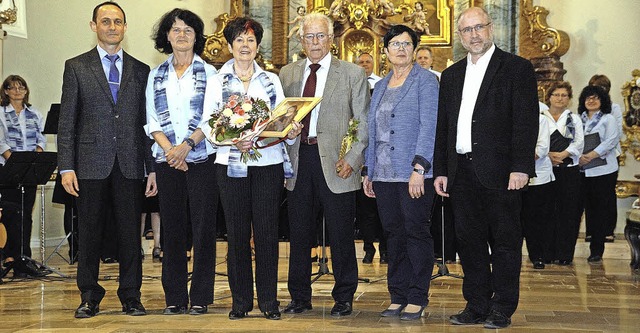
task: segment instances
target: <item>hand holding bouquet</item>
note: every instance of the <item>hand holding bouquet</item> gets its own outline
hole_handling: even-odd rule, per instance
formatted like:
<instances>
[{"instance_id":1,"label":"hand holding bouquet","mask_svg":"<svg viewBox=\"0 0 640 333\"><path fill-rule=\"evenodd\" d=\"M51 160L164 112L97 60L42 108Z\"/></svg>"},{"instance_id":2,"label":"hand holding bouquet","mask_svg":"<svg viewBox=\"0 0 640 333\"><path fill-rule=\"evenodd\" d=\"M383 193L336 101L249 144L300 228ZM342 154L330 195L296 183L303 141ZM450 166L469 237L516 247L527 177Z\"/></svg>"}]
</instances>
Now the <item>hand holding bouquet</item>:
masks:
<instances>
[{"instance_id":1,"label":"hand holding bouquet","mask_svg":"<svg viewBox=\"0 0 640 333\"><path fill-rule=\"evenodd\" d=\"M268 105L264 100L257 98L252 98L247 95L239 95L235 94L230 96L221 110L217 110L209 121L209 124L212 129L209 138L215 145L234 145L241 141L251 141L261 133L269 122L270 112ZM261 156L254 142L248 151L242 153L241 160L245 163L250 160L257 161Z\"/></svg>"}]
</instances>

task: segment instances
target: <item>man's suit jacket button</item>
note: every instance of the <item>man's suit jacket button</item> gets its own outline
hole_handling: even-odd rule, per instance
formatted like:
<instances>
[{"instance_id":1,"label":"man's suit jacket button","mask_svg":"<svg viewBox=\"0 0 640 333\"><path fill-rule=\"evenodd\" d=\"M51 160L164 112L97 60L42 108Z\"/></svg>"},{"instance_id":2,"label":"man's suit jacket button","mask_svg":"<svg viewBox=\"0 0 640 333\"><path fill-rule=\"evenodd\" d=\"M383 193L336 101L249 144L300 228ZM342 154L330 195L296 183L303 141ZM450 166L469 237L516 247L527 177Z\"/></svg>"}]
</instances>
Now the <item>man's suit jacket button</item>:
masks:
<instances>
[{"instance_id":1,"label":"man's suit jacket button","mask_svg":"<svg viewBox=\"0 0 640 333\"><path fill-rule=\"evenodd\" d=\"M389 149L393 151L393 150L396 148L392 147Z\"/></svg>"},{"instance_id":2,"label":"man's suit jacket button","mask_svg":"<svg viewBox=\"0 0 640 333\"><path fill-rule=\"evenodd\" d=\"M394 118L395 116L395 114L391 114L391 117Z\"/></svg>"},{"instance_id":3,"label":"man's suit jacket button","mask_svg":"<svg viewBox=\"0 0 640 333\"><path fill-rule=\"evenodd\" d=\"M391 132L390 130L390 134L394 134L394 133L393 129Z\"/></svg>"},{"instance_id":4,"label":"man's suit jacket button","mask_svg":"<svg viewBox=\"0 0 640 333\"><path fill-rule=\"evenodd\" d=\"M115 118L118 119L119 117L119 115L115 115Z\"/></svg>"}]
</instances>

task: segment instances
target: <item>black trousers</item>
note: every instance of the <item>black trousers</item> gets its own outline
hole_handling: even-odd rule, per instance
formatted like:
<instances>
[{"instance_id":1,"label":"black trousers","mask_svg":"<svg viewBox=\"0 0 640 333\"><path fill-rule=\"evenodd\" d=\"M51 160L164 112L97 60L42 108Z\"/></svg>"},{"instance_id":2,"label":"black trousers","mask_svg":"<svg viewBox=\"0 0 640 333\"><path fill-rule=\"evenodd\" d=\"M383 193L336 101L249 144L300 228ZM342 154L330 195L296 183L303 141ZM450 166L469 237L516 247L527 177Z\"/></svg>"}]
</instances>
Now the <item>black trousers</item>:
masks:
<instances>
[{"instance_id":1,"label":"black trousers","mask_svg":"<svg viewBox=\"0 0 640 333\"><path fill-rule=\"evenodd\" d=\"M382 227L375 198L370 198L365 195L363 189L356 191L356 222L360 230L363 242L363 250L366 252L376 252L375 248L373 244L377 237L379 241L379 249L382 254L387 252L387 238Z\"/></svg>"},{"instance_id":2,"label":"black trousers","mask_svg":"<svg viewBox=\"0 0 640 333\"><path fill-rule=\"evenodd\" d=\"M529 186L527 190L523 191L521 219L523 224L523 230L529 257L532 262L539 260L545 262L553 259L552 255L545 252L545 245L548 241L548 230L552 230L552 209L553 205L552 186L552 182L544 184Z\"/></svg>"},{"instance_id":3,"label":"black trousers","mask_svg":"<svg viewBox=\"0 0 640 333\"><path fill-rule=\"evenodd\" d=\"M78 179L80 192L77 199L78 215L79 246L77 276L77 283L81 293L82 301L100 302L104 296L105 290L98 282L99 267L103 232L107 223L116 223L116 235L103 235L113 241L118 243L119 271L119 280L118 297L122 303L131 298L140 299L140 289L142 281L140 221L142 194L139 190L142 179L127 179L121 172L116 159L111 173L107 178L98 180ZM113 209L115 219L110 219L106 213L109 209Z\"/></svg>"},{"instance_id":4,"label":"black trousers","mask_svg":"<svg viewBox=\"0 0 640 333\"><path fill-rule=\"evenodd\" d=\"M482 185L476 175L471 160L459 156L455 183L449 190L454 215L458 249L464 273L463 288L463 295L467 302L467 307L480 314L488 314L493 309L510 317L515 311L519 300L519 280L521 265L522 230L520 221L521 201L521 191L510 191L505 188L497 190L489 189ZM488 251L491 246L491 255Z\"/></svg>"},{"instance_id":5,"label":"black trousers","mask_svg":"<svg viewBox=\"0 0 640 333\"><path fill-rule=\"evenodd\" d=\"M32 253L30 245L33 222L32 217L33 208L36 196L36 186L24 186L24 216L19 208L22 207L22 189L18 188L10 188L0 190L2 201L13 203L16 207L2 209L2 221L6 228L7 234L7 242L4 250L7 257L13 257L16 261L22 255L31 257Z\"/></svg>"},{"instance_id":6,"label":"black trousers","mask_svg":"<svg viewBox=\"0 0 640 333\"><path fill-rule=\"evenodd\" d=\"M302 301L311 301L311 271L310 250L315 238L315 216L313 216L313 204L314 198L318 199L323 209L327 236L331 241L332 265L335 283L332 293L334 300L338 302L352 302L358 283L357 259L355 254L354 231L355 203L355 191L337 194L332 192L328 187L323 173L317 145L301 145L297 178L295 188L287 194L289 202L290 240L290 255L288 289L293 300Z\"/></svg>"},{"instance_id":7,"label":"black trousers","mask_svg":"<svg viewBox=\"0 0 640 333\"><path fill-rule=\"evenodd\" d=\"M416 200L409 196L407 183L373 182L374 189L383 226L388 237L388 271L387 275L388 289L391 296L391 302L395 304L411 304L423 306L428 305L428 298L431 274L433 270L434 258L433 238L430 233L430 219L432 208L434 193L433 179L425 179L424 186L425 194Z\"/></svg>"},{"instance_id":8,"label":"black trousers","mask_svg":"<svg viewBox=\"0 0 640 333\"><path fill-rule=\"evenodd\" d=\"M591 255L603 256L605 245L605 237L610 230L610 226L617 220L617 212L615 188L617 177L617 171L609 174L592 177L587 177L583 175L583 181L585 216L586 223L591 231L592 240L591 238L590 249Z\"/></svg>"},{"instance_id":9,"label":"black trousers","mask_svg":"<svg viewBox=\"0 0 640 333\"><path fill-rule=\"evenodd\" d=\"M232 178L227 176L227 166L219 165L217 171L220 188L221 201L224 209L227 228L228 244L228 278L233 300L232 310L247 312L253 310L253 275L250 240L253 228L256 267L255 280L259 310L263 312L278 310L277 291L278 256L278 236L279 212L284 181L284 172L282 163L277 165L249 167L247 177L241 178Z\"/></svg>"},{"instance_id":10,"label":"black trousers","mask_svg":"<svg viewBox=\"0 0 640 333\"><path fill-rule=\"evenodd\" d=\"M204 306L213 303L213 294L215 267L216 239L215 234L217 207L219 197L216 176L215 154L211 154L206 162L198 163L188 163L188 172L180 171L169 166L166 162L156 164L157 184L158 184L160 213L162 223L161 236L163 240L162 283L165 294L165 301L167 306L180 306L189 304L199 306ZM191 277L191 288L188 292L188 270L185 249L190 227L193 234L193 271ZM189 215L191 219L191 225L187 223Z\"/></svg>"},{"instance_id":11,"label":"black trousers","mask_svg":"<svg viewBox=\"0 0 640 333\"><path fill-rule=\"evenodd\" d=\"M551 191L550 195L552 204L551 226L547 230L545 246L545 260L550 261L556 260L573 261L583 208L582 203L581 175L578 166L572 167L554 167L553 170L556 180L551 183Z\"/></svg>"}]
</instances>

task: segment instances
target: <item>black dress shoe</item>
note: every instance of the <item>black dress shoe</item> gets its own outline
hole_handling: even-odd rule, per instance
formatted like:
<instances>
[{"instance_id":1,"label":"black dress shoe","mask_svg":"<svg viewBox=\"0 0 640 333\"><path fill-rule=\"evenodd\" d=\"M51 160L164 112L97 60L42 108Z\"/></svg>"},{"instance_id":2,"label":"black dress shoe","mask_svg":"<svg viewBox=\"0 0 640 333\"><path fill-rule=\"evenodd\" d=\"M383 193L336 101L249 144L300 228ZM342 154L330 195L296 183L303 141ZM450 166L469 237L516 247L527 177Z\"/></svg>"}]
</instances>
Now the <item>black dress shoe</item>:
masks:
<instances>
[{"instance_id":1,"label":"black dress shoe","mask_svg":"<svg viewBox=\"0 0 640 333\"><path fill-rule=\"evenodd\" d=\"M268 311L264 312L264 315L266 319L273 320L280 320L281 318L281 314L279 310L274 310L276 311Z\"/></svg>"},{"instance_id":2,"label":"black dress shoe","mask_svg":"<svg viewBox=\"0 0 640 333\"><path fill-rule=\"evenodd\" d=\"M90 318L96 315L99 311L99 305L96 303L84 301L80 305L76 310L75 313L75 318Z\"/></svg>"},{"instance_id":3,"label":"black dress shoe","mask_svg":"<svg viewBox=\"0 0 640 333\"><path fill-rule=\"evenodd\" d=\"M228 316L230 320L236 320L245 318L248 314L247 312L243 312L236 310L231 310Z\"/></svg>"},{"instance_id":4,"label":"black dress shoe","mask_svg":"<svg viewBox=\"0 0 640 333\"><path fill-rule=\"evenodd\" d=\"M459 313L455 315L450 316L450 322L455 325L470 325L479 324L484 322L488 316L477 313L469 308L465 308L464 310Z\"/></svg>"},{"instance_id":5,"label":"black dress shoe","mask_svg":"<svg viewBox=\"0 0 640 333\"><path fill-rule=\"evenodd\" d=\"M590 255L587 260L590 263L598 263L602 262L602 256L598 255Z\"/></svg>"},{"instance_id":6,"label":"black dress shoe","mask_svg":"<svg viewBox=\"0 0 640 333\"><path fill-rule=\"evenodd\" d=\"M424 313L424 309L426 308L426 305L422 306L420 306L420 309L416 312L409 312L405 310L400 316L400 319L405 321L416 320L420 319Z\"/></svg>"},{"instance_id":7,"label":"black dress shoe","mask_svg":"<svg viewBox=\"0 0 640 333\"><path fill-rule=\"evenodd\" d=\"M392 304L399 306L393 309L388 308L381 312L380 315L382 317L399 317L406 306L406 304Z\"/></svg>"},{"instance_id":8,"label":"black dress shoe","mask_svg":"<svg viewBox=\"0 0 640 333\"><path fill-rule=\"evenodd\" d=\"M189 314L192 315L199 315L206 314L208 311L208 307L207 305L201 306L196 305L192 305L189 310Z\"/></svg>"},{"instance_id":9,"label":"black dress shoe","mask_svg":"<svg viewBox=\"0 0 640 333\"><path fill-rule=\"evenodd\" d=\"M557 264L563 266L568 266L572 264L572 261L570 260L558 260Z\"/></svg>"},{"instance_id":10,"label":"black dress shoe","mask_svg":"<svg viewBox=\"0 0 640 333\"><path fill-rule=\"evenodd\" d=\"M370 264L372 263L375 252L371 251L367 251L369 252L366 252L364 257L362 261L365 264Z\"/></svg>"},{"instance_id":11,"label":"black dress shoe","mask_svg":"<svg viewBox=\"0 0 640 333\"><path fill-rule=\"evenodd\" d=\"M331 316L337 317L346 316L350 315L352 312L352 307L351 302L336 302L331 310Z\"/></svg>"},{"instance_id":12,"label":"black dress shoe","mask_svg":"<svg viewBox=\"0 0 640 333\"><path fill-rule=\"evenodd\" d=\"M104 264L113 264L118 262L115 258L107 257L102 260Z\"/></svg>"},{"instance_id":13,"label":"black dress shoe","mask_svg":"<svg viewBox=\"0 0 640 333\"><path fill-rule=\"evenodd\" d=\"M139 316L146 315L146 311L144 307L139 300L132 298L126 300L123 305L122 310L124 312L128 315L133 316Z\"/></svg>"},{"instance_id":14,"label":"black dress shoe","mask_svg":"<svg viewBox=\"0 0 640 333\"><path fill-rule=\"evenodd\" d=\"M545 267L545 263L541 260L537 260L533 262L533 268L536 269L544 269Z\"/></svg>"},{"instance_id":15,"label":"black dress shoe","mask_svg":"<svg viewBox=\"0 0 640 333\"><path fill-rule=\"evenodd\" d=\"M306 301L301 301L293 300L284 308L284 313L291 314L297 314L305 312L312 309L312 305L310 302Z\"/></svg>"},{"instance_id":16,"label":"black dress shoe","mask_svg":"<svg viewBox=\"0 0 640 333\"><path fill-rule=\"evenodd\" d=\"M187 311L186 306L182 305L184 306L168 306L164 309L163 314L166 315L171 315L186 314Z\"/></svg>"},{"instance_id":17,"label":"black dress shoe","mask_svg":"<svg viewBox=\"0 0 640 333\"><path fill-rule=\"evenodd\" d=\"M385 252L380 252L380 264L388 264L387 253Z\"/></svg>"},{"instance_id":18,"label":"black dress shoe","mask_svg":"<svg viewBox=\"0 0 640 333\"><path fill-rule=\"evenodd\" d=\"M491 314L488 316L484 324L484 328L491 329L499 329L508 327L511 323L511 319L502 313L498 312L499 311L492 310Z\"/></svg>"}]
</instances>

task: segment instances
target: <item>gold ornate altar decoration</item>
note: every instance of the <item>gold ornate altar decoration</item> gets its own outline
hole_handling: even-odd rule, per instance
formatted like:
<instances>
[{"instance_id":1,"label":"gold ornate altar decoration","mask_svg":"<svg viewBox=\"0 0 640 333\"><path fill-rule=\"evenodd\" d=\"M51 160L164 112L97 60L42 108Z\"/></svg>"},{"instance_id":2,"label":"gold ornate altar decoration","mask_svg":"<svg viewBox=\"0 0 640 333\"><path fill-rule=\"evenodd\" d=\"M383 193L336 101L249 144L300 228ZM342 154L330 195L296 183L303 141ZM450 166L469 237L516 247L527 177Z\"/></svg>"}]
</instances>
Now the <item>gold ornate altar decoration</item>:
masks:
<instances>
[{"instance_id":1,"label":"gold ornate altar decoration","mask_svg":"<svg viewBox=\"0 0 640 333\"><path fill-rule=\"evenodd\" d=\"M630 153L636 161L640 161L640 69L636 69L632 71L632 79L624 83L622 90L622 94L624 101L625 110L623 112L623 132L625 136L625 140L621 142L621 146L622 152L619 158L620 165L624 165L627 157L626 153Z\"/></svg>"},{"instance_id":2,"label":"gold ornate altar decoration","mask_svg":"<svg viewBox=\"0 0 640 333\"><path fill-rule=\"evenodd\" d=\"M12 4L12 7L2 11L0 11L0 28L1 30L3 24L12 24L16 22L17 18L17 8L15 4L15 0L11 0ZM2 2L2 0L0 0L0 5Z\"/></svg>"},{"instance_id":3,"label":"gold ornate altar decoration","mask_svg":"<svg viewBox=\"0 0 640 333\"><path fill-rule=\"evenodd\" d=\"M520 55L530 60L533 64L538 82L538 89L539 99L543 102L546 91L553 81L561 81L566 71L563 67L560 57L566 53L570 46L570 40L568 35L563 31L549 27L546 21L549 11L543 7L532 5L532 0L521 0L521 17L519 33L519 51Z\"/></svg>"},{"instance_id":4,"label":"gold ornate altar decoration","mask_svg":"<svg viewBox=\"0 0 640 333\"><path fill-rule=\"evenodd\" d=\"M389 68L382 49L382 38L392 25L403 24L410 26L420 35L420 44L432 46L434 56L434 69L442 71L446 66L447 60L453 57L451 31L453 0L439 0L421 1L419 6L414 0L307 0L308 12L320 12L334 19L334 44L332 50L333 54L346 61L354 62L361 53L370 53L374 59L374 72L380 75L385 75ZM276 71L288 63L289 56L288 52L290 40L286 37L289 27L289 1L273 1L272 14L272 59L262 59L259 53L257 61L267 69ZM217 25L215 33L207 36L204 51L202 56L206 61L219 66L231 58L222 32L227 23L234 18L242 15L250 4L240 0L230 0L230 13L225 13L214 19Z\"/></svg>"}]
</instances>

